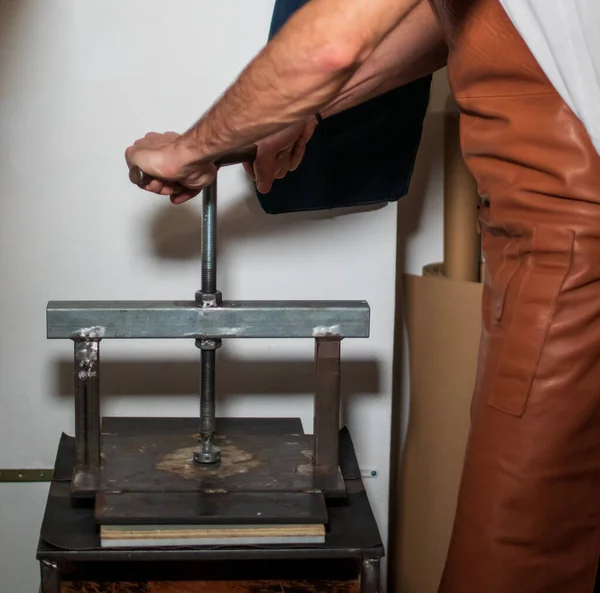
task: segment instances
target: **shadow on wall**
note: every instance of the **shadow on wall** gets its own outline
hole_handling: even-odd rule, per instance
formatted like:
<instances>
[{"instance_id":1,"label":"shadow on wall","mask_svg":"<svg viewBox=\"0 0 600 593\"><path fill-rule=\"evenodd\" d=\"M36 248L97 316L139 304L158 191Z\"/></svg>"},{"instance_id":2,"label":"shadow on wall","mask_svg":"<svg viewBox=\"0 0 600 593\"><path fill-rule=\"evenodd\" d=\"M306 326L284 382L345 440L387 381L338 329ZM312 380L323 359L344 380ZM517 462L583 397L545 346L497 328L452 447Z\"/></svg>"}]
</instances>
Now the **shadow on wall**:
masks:
<instances>
[{"instance_id":1,"label":"shadow on wall","mask_svg":"<svg viewBox=\"0 0 600 593\"><path fill-rule=\"evenodd\" d=\"M216 399L218 404L226 407L231 399L235 402L237 397L251 397L257 395L271 399L276 407L287 396L314 395L316 386L315 377L315 364L313 360L239 359L229 356L225 350L219 352L216 373ZM146 399L156 397L164 401L168 396L183 398L190 397L199 398L200 378L200 360L159 360L154 359L118 361L104 358L101 365L100 388L102 402L116 396L120 398L142 397ZM347 411L358 397L376 397L381 393L379 360L373 359L344 360L342 355L340 397L340 422L343 427L346 423ZM53 392L59 397L73 398L74 386L74 368L72 359L56 359L53 364L55 375Z\"/></svg>"},{"instance_id":2,"label":"shadow on wall","mask_svg":"<svg viewBox=\"0 0 600 593\"><path fill-rule=\"evenodd\" d=\"M30 12L35 9L35 3L31 2L23 1L16 2L12 0L0 0L0 28L2 32L2 39L6 39L12 35L18 37L22 34L21 25L25 23L28 12ZM9 58L4 65L10 66L10 56L5 56Z\"/></svg>"},{"instance_id":3,"label":"shadow on wall","mask_svg":"<svg viewBox=\"0 0 600 593\"><path fill-rule=\"evenodd\" d=\"M313 212L303 212L275 215L268 214L263 211L254 193L254 189L249 179L245 176L247 188L243 195L223 202L218 202L217 229L218 236L217 257L227 250L227 246L238 240L278 236L283 237L293 231L312 231L314 222L348 215L377 210L383 208L387 204ZM199 259L201 254L201 234L202 220L200 208L187 205L176 207L167 202L157 211L149 226L150 244L156 257L169 260L178 260ZM196 205L200 203L201 195L195 198Z\"/></svg>"},{"instance_id":4,"label":"shadow on wall","mask_svg":"<svg viewBox=\"0 0 600 593\"><path fill-rule=\"evenodd\" d=\"M290 395L315 393L315 366L312 360L235 359L224 350L219 352L216 382L219 401L229 396L242 395ZM197 395L199 391L199 361L165 360L139 360L119 361L102 359L101 368L101 396L109 396ZM378 360L373 359L342 361L342 390L346 397L353 397L359 394L378 394L380 390L380 372ZM55 394L72 397L73 392L73 360L59 359L55 361Z\"/></svg>"}]
</instances>

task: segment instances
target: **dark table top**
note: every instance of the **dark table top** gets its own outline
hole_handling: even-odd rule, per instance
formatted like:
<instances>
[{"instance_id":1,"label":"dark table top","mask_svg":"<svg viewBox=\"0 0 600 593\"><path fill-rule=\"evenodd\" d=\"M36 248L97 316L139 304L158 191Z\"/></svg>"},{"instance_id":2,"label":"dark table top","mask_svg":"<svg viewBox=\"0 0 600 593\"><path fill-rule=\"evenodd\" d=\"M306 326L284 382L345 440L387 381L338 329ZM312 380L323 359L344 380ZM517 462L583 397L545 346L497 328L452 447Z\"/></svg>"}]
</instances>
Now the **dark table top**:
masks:
<instances>
[{"instance_id":1,"label":"dark table top","mask_svg":"<svg viewBox=\"0 0 600 593\"><path fill-rule=\"evenodd\" d=\"M132 561L141 562L172 561L266 560L273 559L289 560L341 558L381 558L384 554L383 543L361 477L350 433L345 427L340 432L340 467L346 483L348 495L345 499L328 501L329 521L325 544L309 545L275 545L232 547L216 546L210 547L146 548L101 548L98 526L94 517L94 509L90 503L74 502L70 495L70 482L75 458L74 439L64 434L60 438L55 464L53 480L50 487L37 550L37 559L62 562Z\"/></svg>"}]
</instances>

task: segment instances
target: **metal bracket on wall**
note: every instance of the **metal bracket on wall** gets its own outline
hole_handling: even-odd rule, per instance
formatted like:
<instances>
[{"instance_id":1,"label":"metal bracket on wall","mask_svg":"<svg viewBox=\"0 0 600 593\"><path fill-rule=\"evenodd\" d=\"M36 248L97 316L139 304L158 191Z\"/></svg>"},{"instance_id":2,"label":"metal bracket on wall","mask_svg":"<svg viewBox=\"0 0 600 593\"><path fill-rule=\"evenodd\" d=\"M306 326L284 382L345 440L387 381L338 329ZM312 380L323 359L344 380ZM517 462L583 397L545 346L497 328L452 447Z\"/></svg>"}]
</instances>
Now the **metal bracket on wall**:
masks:
<instances>
[{"instance_id":1,"label":"metal bracket on wall","mask_svg":"<svg viewBox=\"0 0 600 593\"><path fill-rule=\"evenodd\" d=\"M51 482L53 477L53 469L0 469L0 483L40 482Z\"/></svg>"}]
</instances>

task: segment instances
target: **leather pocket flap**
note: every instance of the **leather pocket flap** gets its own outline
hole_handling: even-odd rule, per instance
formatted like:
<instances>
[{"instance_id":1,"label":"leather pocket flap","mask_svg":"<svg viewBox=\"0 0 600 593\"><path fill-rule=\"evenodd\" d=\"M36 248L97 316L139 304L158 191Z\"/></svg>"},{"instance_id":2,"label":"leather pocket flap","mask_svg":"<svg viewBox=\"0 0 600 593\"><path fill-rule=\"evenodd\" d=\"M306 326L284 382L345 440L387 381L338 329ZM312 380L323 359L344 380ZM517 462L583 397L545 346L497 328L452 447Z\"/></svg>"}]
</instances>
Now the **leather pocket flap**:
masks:
<instances>
[{"instance_id":1,"label":"leather pocket flap","mask_svg":"<svg viewBox=\"0 0 600 593\"><path fill-rule=\"evenodd\" d=\"M540 361L557 301L563 284L570 268L574 239L573 230L535 226L532 231L530 249L520 249L520 267L513 280L504 307L512 310L507 317L508 326L503 339L497 367L491 382L491 391L487 402L492 406L513 415L520 416L524 413L534 377Z\"/></svg>"}]
</instances>

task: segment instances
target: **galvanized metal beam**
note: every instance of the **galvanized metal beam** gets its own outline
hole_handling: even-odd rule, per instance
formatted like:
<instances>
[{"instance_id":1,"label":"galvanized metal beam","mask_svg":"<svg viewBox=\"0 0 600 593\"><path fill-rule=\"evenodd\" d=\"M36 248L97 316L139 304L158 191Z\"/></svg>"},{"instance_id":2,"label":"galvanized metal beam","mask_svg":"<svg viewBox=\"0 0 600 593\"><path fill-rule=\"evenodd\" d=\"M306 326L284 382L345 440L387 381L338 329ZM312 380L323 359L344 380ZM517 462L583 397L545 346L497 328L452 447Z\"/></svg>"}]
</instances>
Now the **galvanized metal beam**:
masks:
<instances>
[{"instance_id":1,"label":"galvanized metal beam","mask_svg":"<svg viewBox=\"0 0 600 593\"><path fill-rule=\"evenodd\" d=\"M199 307L192 301L53 301L47 304L47 339L72 339L77 336L86 336L103 339L241 338L318 338L322 337L369 338L370 322L370 308L366 301L224 301L221 307Z\"/></svg>"}]
</instances>

